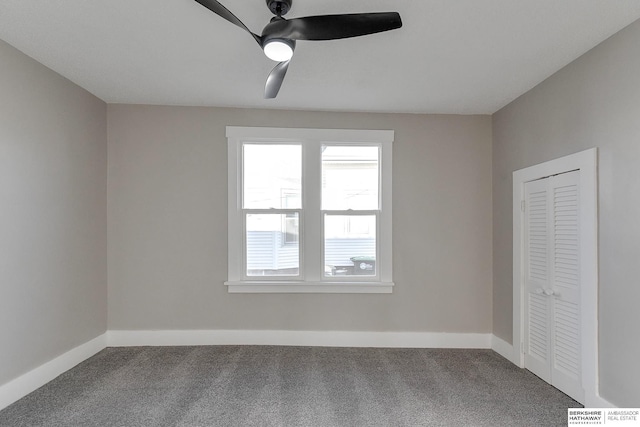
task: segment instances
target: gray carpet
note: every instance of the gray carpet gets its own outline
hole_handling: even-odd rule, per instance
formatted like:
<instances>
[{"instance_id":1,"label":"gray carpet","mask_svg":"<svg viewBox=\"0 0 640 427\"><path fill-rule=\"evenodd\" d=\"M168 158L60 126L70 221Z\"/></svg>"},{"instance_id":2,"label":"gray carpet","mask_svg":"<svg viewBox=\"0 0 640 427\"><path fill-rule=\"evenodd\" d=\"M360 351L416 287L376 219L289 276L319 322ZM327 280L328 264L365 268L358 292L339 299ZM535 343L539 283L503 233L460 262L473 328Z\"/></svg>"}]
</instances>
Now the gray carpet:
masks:
<instances>
[{"instance_id":1,"label":"gray carpet","mask_svg":"<svg viewBox=\"0 0 640 427\"><path fill-rule=\"evenodd\" d=\"M108 348L0 412L0 426L299 426L566 426L567 407L581 407L578 403L542 381L528 371L519 369L491 350L385 349L252 346L155 347Z\"/></svg>"}]
</instances>

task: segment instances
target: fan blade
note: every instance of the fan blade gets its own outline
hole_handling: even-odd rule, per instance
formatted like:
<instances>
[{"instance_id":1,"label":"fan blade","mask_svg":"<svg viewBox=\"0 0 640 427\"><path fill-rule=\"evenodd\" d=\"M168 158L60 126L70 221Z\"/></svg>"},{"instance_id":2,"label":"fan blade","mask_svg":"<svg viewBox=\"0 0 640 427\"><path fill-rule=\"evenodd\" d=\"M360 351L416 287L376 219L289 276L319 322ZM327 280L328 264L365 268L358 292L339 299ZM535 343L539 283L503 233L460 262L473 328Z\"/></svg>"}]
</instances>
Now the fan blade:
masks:
<instances>
[{"instance_id":1,"label":"fan blade","mask_svg":"<svg viewBox=\"0 0 640 427\"><path fill-rule=\"evenodd\" d=\"M248 29L240 20L221 4L215 0L194 0L211 11L215 13L226 20L239 27L243 29L253 36L260 46L262 46L262 41L261 37L255 34Z\"/></svg>"},{"instance_id":2,"label":"fan blade","mask_svg":"<svg viewBox=\"0 0 640 427\"><path fill-rule=\"evenodd\" d=\"M291 60L278 63L271 72L268 77L265 86L265 99L271 99L276 97L280 89L287 71L290 61Z\"/></svg>"},{"instance_id":3,"label":"fan blade","mask_svg":"<svg viewBox=\"0 0 640 427\"><path fill-rule=\"evenodd\" d=\"M400 16L397 12L385 12L383 13L370 13L316 16L297 18L286 20L282 19L273 21L265 27L262 36L270 38L280 38L296 40L330 40L354 37L392 30L402 27L402 22Z\"/></svg>"}]
</instances>

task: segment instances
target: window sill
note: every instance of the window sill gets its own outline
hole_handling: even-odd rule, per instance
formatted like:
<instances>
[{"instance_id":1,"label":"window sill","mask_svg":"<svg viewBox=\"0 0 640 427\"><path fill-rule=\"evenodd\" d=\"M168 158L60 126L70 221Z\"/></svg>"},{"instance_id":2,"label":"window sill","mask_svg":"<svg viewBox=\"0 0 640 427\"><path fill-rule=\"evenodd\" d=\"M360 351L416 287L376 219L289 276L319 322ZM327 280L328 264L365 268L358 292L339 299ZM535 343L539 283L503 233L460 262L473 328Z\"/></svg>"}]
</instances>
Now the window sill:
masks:
<instances>
[{"instance_id":1,"label":"window sill","mask_svg":"<svg viewBox=\"0 0 640 427\"><path fill-rule=\"evenodd\" d=\"M363 294L367 293L384 294L392 293L394 282L288 282L266 281L260 282L250 281L234 281L232 282L225 282L229 293L324 293L347 294Z\"/></svg>"}]
</instances>

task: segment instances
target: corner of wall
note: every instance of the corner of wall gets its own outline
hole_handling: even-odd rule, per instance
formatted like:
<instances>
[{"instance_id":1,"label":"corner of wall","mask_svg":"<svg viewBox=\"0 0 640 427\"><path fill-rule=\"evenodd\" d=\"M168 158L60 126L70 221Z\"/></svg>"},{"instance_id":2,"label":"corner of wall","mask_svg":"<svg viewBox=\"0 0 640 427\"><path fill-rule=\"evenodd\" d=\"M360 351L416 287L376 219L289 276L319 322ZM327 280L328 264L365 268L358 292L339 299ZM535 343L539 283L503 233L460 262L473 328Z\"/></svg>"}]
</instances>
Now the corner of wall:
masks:
<instances>
[{"instance_id":1,"label":"corner of wall","mask_svg":"<svg viewBox=\"0 0 640 427\"><path fill-rule=\"evenodd\" d=\"M70 350L48 362L0 386L0 410L8 406L44 385L70 369L106 348L107 344L107 335L105 333L81 345Z\"/></svg>"}]
</instances>

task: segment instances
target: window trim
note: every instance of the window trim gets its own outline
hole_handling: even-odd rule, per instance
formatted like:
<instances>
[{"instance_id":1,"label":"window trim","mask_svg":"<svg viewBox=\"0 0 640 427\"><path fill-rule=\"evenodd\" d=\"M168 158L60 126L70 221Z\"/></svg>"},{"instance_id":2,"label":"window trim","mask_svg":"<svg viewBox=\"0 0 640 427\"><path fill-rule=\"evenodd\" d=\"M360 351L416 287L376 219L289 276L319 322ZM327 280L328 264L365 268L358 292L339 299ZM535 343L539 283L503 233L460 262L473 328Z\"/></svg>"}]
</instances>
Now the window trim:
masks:
<instances>
[{"instance_id":1,"label":"window trim","mask_svg":"<svg viewBox=\"0 0 640 427\"><path fill-rule=\"evenodd\" d=\"M392 293L393 286L392 275L392 146L394 130L314 129L294 128L245 127L227 126L226 131L228 142L228 278L225 283L229 293ZM244 249L244 221L242 205L242 144L253 143L302 143L303 198L304 214L300 219L300 269L303 275L301 279L285 280L256 280L247 278L244 269L245 258ZM378 252L376 259L377 276L350 277L346 280L324 277L322 262L324 249L313 242L322 242L319 227L315 232L311 224L322 223L324 213L321 209L319 197L310 197L309 188L317 183L318 187L314 192L320 197L321 191L320 182L311 183L309 176L320 176L321 165L308 147L325 145L368 145L375 144L380 146L380 171L379 196L381 201L377 226Z\"/></svg>"}]
</instances>

